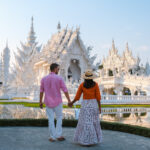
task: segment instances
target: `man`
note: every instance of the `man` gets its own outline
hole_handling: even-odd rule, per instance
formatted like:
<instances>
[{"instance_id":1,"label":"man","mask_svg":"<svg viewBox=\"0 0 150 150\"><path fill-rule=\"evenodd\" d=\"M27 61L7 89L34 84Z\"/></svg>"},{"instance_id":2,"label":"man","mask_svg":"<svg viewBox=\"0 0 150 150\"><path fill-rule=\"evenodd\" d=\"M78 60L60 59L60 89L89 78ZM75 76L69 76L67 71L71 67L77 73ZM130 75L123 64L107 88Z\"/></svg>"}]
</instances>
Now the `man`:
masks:
<instances>
[{"instance_id":1,"label":"man","mask_svg":"<svg viewBox=\"0 0 150 150\"><path fill-rule=\"evenodd\" d=\"M52 65L51 63L50 69L51 73L43 78L42 78L41 82L40 91L40 108L43 108L43 102L42 104L43 94L45 94L44 101L44 102L46 106L46 112L48 117L49 127L50 136L49 141L53 142L56 140L62 141L66 139L62 136L62 106L61 90L63 91L68 101L68 105L70 105L71 100L70 99L67 88L63 80L60 76L57 75L59 71L59 65L55 63L53 63ZM56 116L57 124L55 129L54 118L54 113Z\"/></svg>"}]
</instances>

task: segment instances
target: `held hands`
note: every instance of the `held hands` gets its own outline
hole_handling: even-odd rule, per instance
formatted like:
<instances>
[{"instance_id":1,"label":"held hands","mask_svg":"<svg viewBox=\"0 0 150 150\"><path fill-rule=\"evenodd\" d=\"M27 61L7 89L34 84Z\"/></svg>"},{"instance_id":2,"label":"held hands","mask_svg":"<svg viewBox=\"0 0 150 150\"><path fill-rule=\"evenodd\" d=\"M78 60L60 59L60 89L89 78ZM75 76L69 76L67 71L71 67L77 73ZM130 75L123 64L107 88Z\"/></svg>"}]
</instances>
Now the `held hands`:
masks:
<instances>
[{"instance_id":1,"label":"held hands","mask_svg":"<svg viewBox=\"0 0 150 150\"><path fill-rule=\"evenodd\" d=\"M70 100L68 103L69 108L70 107L74 106L73 105L73 101L71 102Z\"/></svg>"},{"instance_id":2,"label":"held hands","mask_svg":"<svg viewBox=\"0 0 150 150\"><path fill-rule=\"evenodd\" d=\"M43 103L40 103L39 105L42 110L43 108Z\"/></svg>"}]
</instances>

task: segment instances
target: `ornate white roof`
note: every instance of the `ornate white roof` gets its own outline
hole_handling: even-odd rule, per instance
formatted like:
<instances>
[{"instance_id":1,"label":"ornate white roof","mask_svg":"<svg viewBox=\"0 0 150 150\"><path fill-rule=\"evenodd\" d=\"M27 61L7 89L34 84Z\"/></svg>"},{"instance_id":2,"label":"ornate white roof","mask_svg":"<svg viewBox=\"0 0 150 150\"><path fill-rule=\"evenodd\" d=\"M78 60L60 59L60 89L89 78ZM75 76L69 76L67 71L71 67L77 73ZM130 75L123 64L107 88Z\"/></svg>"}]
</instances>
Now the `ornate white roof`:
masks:
<instances>
[{"instance_id":1,"label":"ornate white roof","mask_svg":"<svg viewBox=\"0 0 150 150\"><path fill-rule=\"evenodd\" d=\"M103 59L102 63L105 69L106 68L112 69L117 68L126 68L127 70L131 68L137 67L139 65L140 59L138 58L134 58L131 51L129 49L128 44L127 42L126 47L125 51L124 51L122 56L118 54L118 51L116 47L115 46L114 39L112 42L112 47L109 51L109 55L105 58Z\"/></svg>"},{"instance_id":2,"label":"ornate white roof","mask_svg":"<svg viewBox=\"0 0 150 150\"><path fill-rule=\"evenodd\" d=\"M136 67L138 64L138 60L132 56L132 52L129 50L128 43L126 43L126 48L124 52L123 53L122 59L125 66L128 66L130 68Z\"/></svg>"},{"instance_id":3,"label":"ornate white roof","mask_svg":"<svg viewBox=\"0 0 150 150\"><path fill-rule=\"evenodd\" d=\"M72 49L73 46L75 41L78 40L79 43L82 50L83 50L83 54L86 60L87 59L90 65L91 64L92 64L95 59L95 56L91 58L90 58L87 50L83 43L83 42L80 37L80 33L79 28L74 29L76 30L70 29L68 29L68 27L65 28L60 31L60 29L57 33L53 34L51 38L43 48L43 49L39 55L42 56L43 54L43 59L53 56L53 60L58 61L58 58L61 62L61 58ZM42 60L42 57L41 58Z\"/></svg>"},{"instance_id":4,"label":"ornate white roof","mask_svg":"<svg viewBox=\"0 0 150 150\"><path fill-rule=\"evenodd\" d=\"M41 48L41 44L40 46L36 46L38 45L38 42L36 42L36 38L33 25L33 16L31 19L31 26L29 34L27 38L27 42L24 43L20 42L21 46L21 48L16 48L18 49L17 53L14 54L16 59L16 65L22 67L23 64L26 63L27 63L32 60L34 55L35 57L36 53L40 52Z\"/></svg>"},{"instance_id":5,"label":"ornate white roof","mask_svg":"<svg viewBox=\"0 0 150 150\"><path fill-rule=\"evenodd\" d=\"M123 59L122 61L121 56L119 56L117 48L115 46L114 40L112 40L112 47L109 51L109 55L105 58L103 59L102 63L105 69L106 68L113 69L119 67L121 67L123 64Z\"/></svg>"}]
</instances>

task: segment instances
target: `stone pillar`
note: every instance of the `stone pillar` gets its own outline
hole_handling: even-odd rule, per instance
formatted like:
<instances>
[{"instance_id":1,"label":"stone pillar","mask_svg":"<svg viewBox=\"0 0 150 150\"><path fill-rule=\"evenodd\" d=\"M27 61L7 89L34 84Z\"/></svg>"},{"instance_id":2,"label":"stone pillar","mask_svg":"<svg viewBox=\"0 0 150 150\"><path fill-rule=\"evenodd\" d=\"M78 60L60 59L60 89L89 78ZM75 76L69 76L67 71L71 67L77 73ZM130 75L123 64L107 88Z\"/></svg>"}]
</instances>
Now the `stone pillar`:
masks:
<instances>
[{"instance_id":1,"label":"stone pillar","mask_svg":"<svg viewBox=\"0 0 150 150\"><path fill-rule=\"evenodd\" d=\"M117 93L117 95L122 96L123 94L122 95L123 87L116 87L115 89Z\"/></svg>"},{"instance_id":2,"label":"stone pillar","mask_svg":"<svg viewBox=\"0 0 150 150\"><path fill-rule=\"evenodd\" d=\"M107 68L106 70L106 77L110 76L109 75L109 72Z\"/></svg>"},{"instance_id":3,"label":"stone pillar","mask_svg":"<svg viewBox=\"0 0 150 150\"><path fill-rule=\"evenodd\" d=\"M140 96L141 86L137 86L136 89L138 93L136 94L139 96Z\"/></svg>"},{"instance_id":4,"label":"stone pillar","mask_svg":"<svg viewBox=\"0 0 150 150\"><path fill-rule=\"evenodd\" d=\"M116 70L114 68L112 71L113 73L114 78L116 75Z\"/></svg>"},{"instance_id":5,"label":"stone pillar","mask_svg":"<svg viewBox=\"0 0 150 150\"><path fill-rule=\"evenodd\" d=\"M140 96L140 90L138 90L138 96Z\"/></svg>"},{"instance_id":6,"label":"stone pillar","mask_svg":"<svg viewBox=\"0 0 150 150\"><path fill-rule=\"evenodd\" d=\"M101 85L99 86L100 90L102 96L103 95L104 85L99 84Z\"/></svg>"},{"instance_id":7,"label":"stone pillar","mask_svg":"<svg viewBox=\"0 0 150 150\"><path fill-rule=\"evenodd\" d=\"M123 94L122 90L120 90L119 93L120 96L124 95Z\"/></svg>"},{"instance_id":8,"label":"stone pillar","mask_svg":"<svg viewBox=\"0 0 150 150\"><path fill-rule=\"evenodd\" d=\"M136 89L130 89L131 93L131 96L134 96L135 90Z\"/></svg>"},{"instance_id":9,"label":"stone pillar","mask_svg":"<svg viewBox=\"0 0 150 150\"><path fill-rule=\"evenodd\" d=\"M100 72L100 77L103 77L104 75L104 69L101 69Z\"/></svg>"}]
</instances>

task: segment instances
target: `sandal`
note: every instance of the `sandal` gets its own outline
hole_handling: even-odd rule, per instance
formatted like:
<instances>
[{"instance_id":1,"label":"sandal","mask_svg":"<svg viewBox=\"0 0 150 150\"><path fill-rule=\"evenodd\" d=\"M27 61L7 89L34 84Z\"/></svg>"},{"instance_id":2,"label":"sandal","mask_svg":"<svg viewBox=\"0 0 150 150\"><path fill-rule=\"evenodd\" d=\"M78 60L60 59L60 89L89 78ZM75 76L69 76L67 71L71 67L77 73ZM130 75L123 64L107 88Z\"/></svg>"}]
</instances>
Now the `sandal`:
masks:
<instances>
[{"instance_id":1,"label":"sandal","mask_svg":"<svg viewBox=\"0 0 150 150\"><path fill-rule=\"evenodd\" d=\"M64 141L66 139L62 136L56 139L59 141Z\"/></svg>"},{"instance_id":2,"label":"sandal","mask_svg":"<svg viewBox=\"0 0 150 150\"><path fill-rule=\"evenodd\" d=\"M55 142L57 140L50 138L49 141L51 142Z\"/></svg>"}]
</instances>

